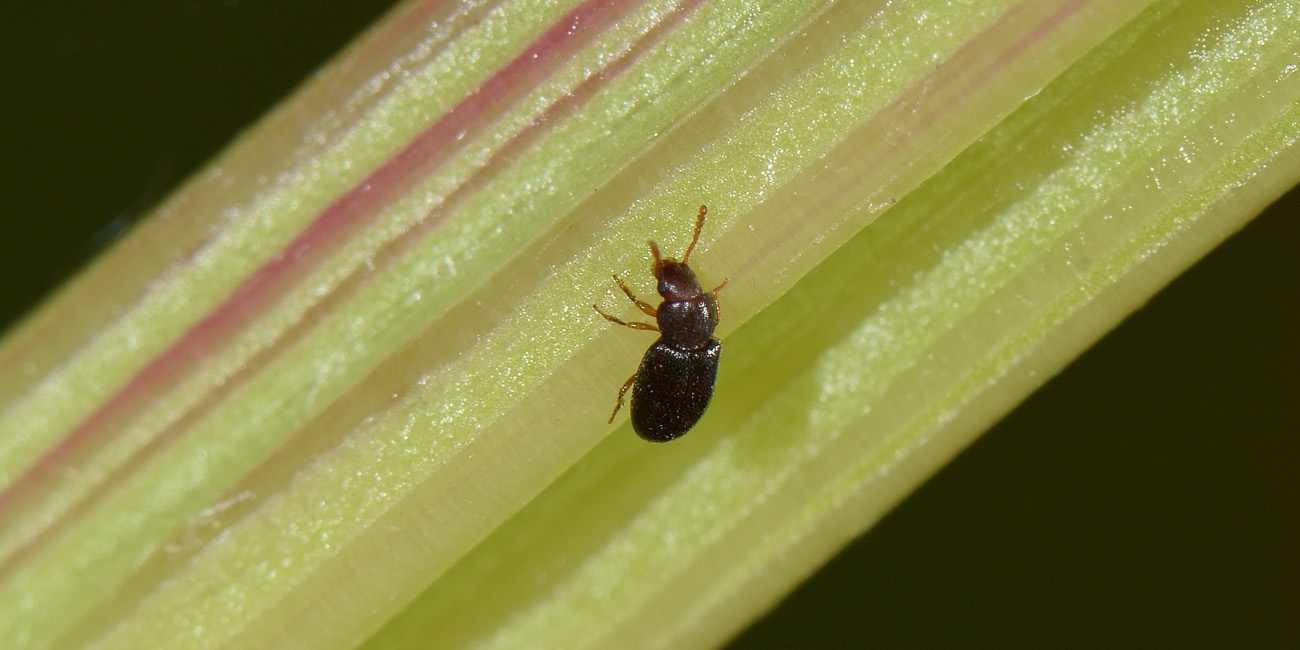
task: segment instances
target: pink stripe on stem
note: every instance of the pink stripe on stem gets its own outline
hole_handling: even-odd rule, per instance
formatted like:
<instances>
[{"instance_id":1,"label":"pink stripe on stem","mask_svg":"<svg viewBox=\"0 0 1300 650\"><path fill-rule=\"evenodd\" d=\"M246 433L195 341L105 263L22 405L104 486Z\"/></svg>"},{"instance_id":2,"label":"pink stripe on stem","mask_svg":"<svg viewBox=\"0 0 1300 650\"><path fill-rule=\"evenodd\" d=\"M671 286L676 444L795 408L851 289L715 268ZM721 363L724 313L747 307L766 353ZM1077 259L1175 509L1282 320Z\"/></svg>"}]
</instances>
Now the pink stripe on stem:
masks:
<instances>
[{"instance_id":1,"label":"pink stripe on stem","mask_svg":"<svg viewBox=\"0 0 1300 650\"><path fill-rule=\"evenodd\" d=\"M331 204L283 250L254 272L224 301L143 368L0 496L0 509L9 507L16 497L45 475L61 470L60 463L80 446L114 428L111 422L123 422L153 399L156 393L175 383L217 348L231 340L351 235L376 219L382 207L451 157L458 144L481 132L484 126L511 107L513 100L530 90L637 3L633 0L588 0L540 35L538 39L412 141L407 146Z\"/></svg>"},{"instance_id":2,"label":"pink stripe on stem","mask_svg":"<svg viewBox=\"0 0 1300 650\"><path fill-rule=\"evenodd\" d=\"M536 141L546 126L564 119L589 100L612 80L618 77L692 13L705 0L683 0L670 15L663 19L618 57L590 75L580 84L549 106L528 125L492 154L491 158L471 176L450 192L442 202L433 208L427 218L410 230L413 236L405 238L384 251L382 257L389 259L401 256L439 226L448 213L452 213L473 190L487 183L498 174L522 151Z\"/></svg>"},{"instance_id":3,"label":"pink stripe on stem","mask_svg":"<svg viewBox=\"0 0 1300 650\"><path fill-rule=\"evenodd\" d=\"M986 67L982 76L991 76L991 70L1004 66L1009 61L1022 54L1031 46L1042 40L1050 33L1088 4L1090 0L1070 0L1045 20L1040 23L1031 31L1005 52L993 63Z\"/></svg>"},{"instance_id":4,"label":"pink stripe on stem","mask_svg":"<svg viewBox=\"0 0 1300 650\"><path fill-rule=\"evenodd\" d=\"M380 269L423 240L425 234L437 226L448 206L458 202L458 198L494 174L521 149L527 147L543 126L562 119L630 66L692 12L704 0L686 0L618 58L611 61L602 69L591 74L586 81L548 107L534 122L498 151L487 164L452 192L446 201L428 215L416 228L407 229L400 238L389 242L374 256ZM219 503L236 498L243 492L265 493L263 483L287 480L294 472L285 468L283 455L265 460L262 464L215 501ZM186 422L198 417L211 403L199 405L135 454L137 461L154 456L165 447L165 441L184 429ZM59 529L61 523L44 530L24 547L4 561L0 561L0 576L8 571L31 549L39 546ZM22 490L0 496L0 504L21 509L24 498L40 492L39 487L29 485ZM286 446L322 444L309 424ZM222 395L233 391L238 381L228 381L207 400L220 400ZM334 294L345 293L356 288L358 276L354 275L346 280ZM311 312L321 310L332 297L311 306L303 322L314 321ZM102 490L77 505L73 512L85 509L97 496L106 493ZM43 472L27 474L26 479L38 476L42 480L50 476L51 465L42 468ZM255 367L261 359L271 356L271 350L264 350L249 364ZM328 409L316 418L327 420L338 417ZM163 559L151 558L150 562L175 561L175 556ZM0 526L10 511L0 510ZM15 493L19 494L16 505L8 502ZM118 469L119 475L127 470Z\"/></svg>"}]
</instances>

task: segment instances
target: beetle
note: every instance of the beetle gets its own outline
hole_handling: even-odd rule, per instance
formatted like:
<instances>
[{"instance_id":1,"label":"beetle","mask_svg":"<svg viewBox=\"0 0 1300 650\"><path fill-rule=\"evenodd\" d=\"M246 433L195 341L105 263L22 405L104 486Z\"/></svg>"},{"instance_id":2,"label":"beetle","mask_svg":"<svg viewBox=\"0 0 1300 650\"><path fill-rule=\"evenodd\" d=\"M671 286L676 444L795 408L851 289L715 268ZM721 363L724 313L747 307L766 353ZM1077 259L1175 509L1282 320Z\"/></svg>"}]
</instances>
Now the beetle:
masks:
<instances>
[{"instance_id":1,"label":"beetle","mask_svg":"<svg viewBox=\"0 0 1300 650\"><path fill-rule=\"evenodd\" d=\"M688 261L700 235L707 212L707 205L700 205L693 237L680 261L661 257L658 245L652 240L648 242L653 259L652 272L657 281L657 290L663 300L657 308L637 298L617 274L613 276L620 288L643 313L656 319L657 326L640 322L627 322L605 313L593 303L593 308L608 321L633 329L660 332L660 337L646 352L638 369L620 388L615 409L608 420L611 424L623 404L624 395L631 389L631 421L635 432L643 439L653 442L667 442L682 436L692 428L704 413L712 397L720 355L720 342L713 334L719 319L717 297L727 280L708 293L704 292Z\"/></svg>"}]
</instances>

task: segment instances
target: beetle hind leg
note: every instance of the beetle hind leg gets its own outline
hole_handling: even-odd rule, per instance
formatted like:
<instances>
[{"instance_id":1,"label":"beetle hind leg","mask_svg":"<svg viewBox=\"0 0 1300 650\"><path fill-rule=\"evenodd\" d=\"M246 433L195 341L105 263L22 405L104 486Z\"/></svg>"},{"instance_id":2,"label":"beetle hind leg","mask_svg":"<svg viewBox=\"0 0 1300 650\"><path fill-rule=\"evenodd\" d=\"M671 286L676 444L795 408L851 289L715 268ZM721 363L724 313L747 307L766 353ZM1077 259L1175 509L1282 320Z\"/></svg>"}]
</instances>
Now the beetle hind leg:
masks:
<instances>
[{"instance_id":1,"label":"beetle hind leg","mask_svg":"<svg viewBox=\"0 0 1300 650\"><path fill-rule=\"evenodd\" d=\"M611 423L623 405L624 397L635 381L637 375L634 373L622 386L618 394L616 405L607 423Z\"/></svg>"}]
</instances>

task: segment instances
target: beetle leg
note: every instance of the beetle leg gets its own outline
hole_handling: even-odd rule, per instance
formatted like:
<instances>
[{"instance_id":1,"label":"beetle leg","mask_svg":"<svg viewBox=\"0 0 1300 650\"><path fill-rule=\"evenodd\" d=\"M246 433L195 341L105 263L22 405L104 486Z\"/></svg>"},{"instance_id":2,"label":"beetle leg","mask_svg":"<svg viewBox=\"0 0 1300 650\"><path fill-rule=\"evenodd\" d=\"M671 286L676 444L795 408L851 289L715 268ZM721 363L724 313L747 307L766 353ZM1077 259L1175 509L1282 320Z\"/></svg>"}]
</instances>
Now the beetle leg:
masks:
<instances>
[{"instance_id":1,"label":"beetle leg","mask_svg":"<svg viewBox=\"0 0 1300 650\"><path fill-rule=\"evenodd\" d=\"M618 394L616 406L607 422L611 424L623 404L624 396L631 386L636 378L636 373L634 373L622 386Z\"/></svg>"},{"instance_id":2,"label":"beetle leg","mask_svg":"<svg viewBox=\"0 0 1300 650\"><path fill-rule=\"evenodd\" d=\"M645 302L638 299L618 276L616 274L612 275L625 294L632 300L642 312L651 317L657 317L657 311L655 307Z\"/></svg>"},{"instance_id":3,"label":"beetle leg","mask_svg":"<svg viewBox=\"0 0 1300 650\"><path fill-rule=\"evenodd\" d=\"M636 322L627 322L605 313L593 304L593 308L602 316L608 320L615 323L633 329L659 332L658 327L646 323Z\"/></svg>"},{"instance_id":4,"label":"beetle leg","mask_svg":"<svg viewBox=\"0 0 1300 650\"><path fill-rule=\"evenodd\" d=\"M729 283L729 278L724 278L723 282L712 290L711 294L716 301L718 293Z\"/></svg>"}]
</instances>

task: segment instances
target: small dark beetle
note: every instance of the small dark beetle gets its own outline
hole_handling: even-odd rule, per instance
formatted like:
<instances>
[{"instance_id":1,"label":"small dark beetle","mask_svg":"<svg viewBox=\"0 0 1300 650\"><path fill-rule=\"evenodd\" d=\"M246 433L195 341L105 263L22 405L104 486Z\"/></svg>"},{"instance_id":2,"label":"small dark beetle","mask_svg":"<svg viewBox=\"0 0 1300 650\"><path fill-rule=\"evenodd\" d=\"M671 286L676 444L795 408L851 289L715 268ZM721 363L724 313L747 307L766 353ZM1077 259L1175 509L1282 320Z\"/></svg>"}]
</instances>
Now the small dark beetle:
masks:
<instances>
[{"instance_id":1,"label":"small dark beetle","mask_svg":"<svg viewBox=\"0 0 1300 650\"><path fill-rule=\"evenodd\" d=\"M631 387L631 422L636 433L647 441L666 442L680 437L692 428L707 408L713 392L720 355L720 341L712 336L719 319L717 294L727 284L726 280L708 293L704 293L694 273L688 266L688 259L698 240L708 208L701 204L692 241L680 261L661 257L655 241L648 241L654 260L651 271L658 282L657 290L664 300L657 308L638 299L616 274L614 278L622 290L643 313L656 318L657 326L639 322L626 322L603 312L593 304L599 314L610 321L634 329L660 332L661 336L646 352L636 373L625 382L619 391L617 404L610 418L611 423L623 404L623 396Z\"/></svg>"}]
</instances>

